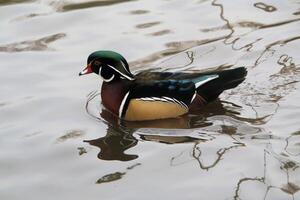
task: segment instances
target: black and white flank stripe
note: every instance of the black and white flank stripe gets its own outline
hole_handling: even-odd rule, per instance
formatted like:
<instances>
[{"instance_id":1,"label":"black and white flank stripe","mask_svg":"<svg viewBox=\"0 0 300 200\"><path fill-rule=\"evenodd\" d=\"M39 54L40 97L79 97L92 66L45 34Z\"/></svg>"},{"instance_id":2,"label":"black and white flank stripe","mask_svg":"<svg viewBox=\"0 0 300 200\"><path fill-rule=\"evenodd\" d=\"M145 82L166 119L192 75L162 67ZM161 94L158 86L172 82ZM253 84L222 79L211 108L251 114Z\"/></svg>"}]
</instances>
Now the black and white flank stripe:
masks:
<instances>
[{"instance_id":1,"label":"black and white flank stripe","mask_svg":"<svg viewBox=\"0 0 300 200\"><path fill-rule=\"evenodd\" d=\"M147 101L158 101L171 103L175 103L186 109L188 109L188 106L182 101L177 100L177 99L164 96L162 97L147 97L139 98L136 100Z\"/></svg>"}]
</instances>

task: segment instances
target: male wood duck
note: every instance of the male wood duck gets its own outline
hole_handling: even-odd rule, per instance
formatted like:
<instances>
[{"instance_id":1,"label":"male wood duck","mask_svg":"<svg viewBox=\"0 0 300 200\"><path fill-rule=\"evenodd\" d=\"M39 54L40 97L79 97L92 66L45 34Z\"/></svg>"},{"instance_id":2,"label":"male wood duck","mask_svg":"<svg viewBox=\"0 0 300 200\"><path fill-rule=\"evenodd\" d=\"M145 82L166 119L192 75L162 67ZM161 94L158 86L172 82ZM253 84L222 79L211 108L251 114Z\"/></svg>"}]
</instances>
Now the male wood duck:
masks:
<instances>
[{"instance_id":1,"label":"male wood duck","mask_svg":"<svg viewBox=\"0 0 300 200\"><path fill-rule=\"evenodd\" d=\"M78 74L83 75L91 73L95 73L101 76L103 80L101 95L103 105L111 112L124 120L133 121L139 121L174 118L199 109L208 103L214 100L225 90L233 88L243 82L247 73L246 68L242 67L228 70L199 73L169 72L157 72L145 71L134 75L130 72L128 63L122 55L112 51L96 51L89 55L87 62L87 67Z\"/></svg>"}]
</instances>

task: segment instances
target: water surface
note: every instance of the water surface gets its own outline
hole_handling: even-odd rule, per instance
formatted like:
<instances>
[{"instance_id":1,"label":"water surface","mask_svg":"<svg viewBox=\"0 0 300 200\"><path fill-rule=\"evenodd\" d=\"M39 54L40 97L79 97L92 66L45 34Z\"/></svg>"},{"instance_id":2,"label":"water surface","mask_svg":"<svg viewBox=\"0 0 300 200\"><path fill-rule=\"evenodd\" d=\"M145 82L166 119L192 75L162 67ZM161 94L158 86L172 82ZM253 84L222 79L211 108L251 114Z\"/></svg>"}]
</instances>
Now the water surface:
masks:
<instances>
[{"instance_id":1,"label":"water surface","mask_svg":"<svg viewBox=\"0 0 300 200\"><path fill-rule=\"evenodd\" d=\"M265 200L300 199L300 125L299 86L300 76L300 1L249 1L194 0L188 1L174 0L170 1L136 0L61 1L53 0L29 1L0 1L0 140L0 174L1 180L0 199L183 199L261 199ZM173 71L195 71L211 69L223 69L244 66L248 69L248 79L237 88L223 93L219 99L195 114L174 119L141 123L121 123L100 105L99 90L102 82L96 75L77 77L78 73L86 64L86 58L92 52L100 49L110 49L121 53L127 58L134 73L142 70Z\"/></svg>"}]
</instances>

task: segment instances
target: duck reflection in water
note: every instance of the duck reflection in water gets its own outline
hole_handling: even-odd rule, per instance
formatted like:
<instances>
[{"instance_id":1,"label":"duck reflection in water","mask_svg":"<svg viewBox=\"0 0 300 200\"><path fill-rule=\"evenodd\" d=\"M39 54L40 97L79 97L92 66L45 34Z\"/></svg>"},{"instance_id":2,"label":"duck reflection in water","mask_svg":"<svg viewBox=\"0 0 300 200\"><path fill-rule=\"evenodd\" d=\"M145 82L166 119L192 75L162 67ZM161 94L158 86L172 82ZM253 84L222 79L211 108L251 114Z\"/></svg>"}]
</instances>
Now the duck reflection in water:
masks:
<instances>
[{"instance_id":1,"label":"duck reflection in water","mask_svg":"<svg viewBox=\"0 0 300 200\"><path fill-rule=\"evenodd\" d=\"M125 154L124 152L128 149L133 147L138 144L138 140L134 138L132 134L135 131L129 130L123 130L120 128L109 125L107 129L107 132L106 136L97 139L91 140L87 140L83 141L86 142L93 146L99 147L101 150L98 155L98 158L102 160L112 160L129 161L137 158L138 156L137 155Z\"/></svg>"},{"instance_id":2,"label":"duck reflection in water","mask_svg":"<svg viewBox=\"0 0 300 200\"><path fill-rule=\"evenodd\" d=\"M123 153L127 150L137 145L139 140L159 142L167 144L186 143L193 143L198 144L207 140L207 138L195 137L188 134L190 132L183 132L187 134L175 135L170 134L166 135L161 133L163 129L173 130L176 129L192 129L212 126L213 122L209 120L209 117L220 115L219 116L225 115L237 119L241 118L237 116L241 113L234 111L233 107L240 109L235 105L231 104L231 109L225 108L224 104L229 104L216 100L200 110L198 113L194 113L176 118L170 119L136 122L121 121L107 110L103 108L100 116L108 125L106 136L92 140L85 140L88 144L101 148L97 158L104 160L112 160L129 161L138 158L138 155ZM147 128L151 129L151 133L154 129L155 134L144 134L140 132L134 136L133 133L142 128ZM230 129L229 133L224 132L225 134L234 135L236 130L237 129Z\"/></svg>"}]
</instances>

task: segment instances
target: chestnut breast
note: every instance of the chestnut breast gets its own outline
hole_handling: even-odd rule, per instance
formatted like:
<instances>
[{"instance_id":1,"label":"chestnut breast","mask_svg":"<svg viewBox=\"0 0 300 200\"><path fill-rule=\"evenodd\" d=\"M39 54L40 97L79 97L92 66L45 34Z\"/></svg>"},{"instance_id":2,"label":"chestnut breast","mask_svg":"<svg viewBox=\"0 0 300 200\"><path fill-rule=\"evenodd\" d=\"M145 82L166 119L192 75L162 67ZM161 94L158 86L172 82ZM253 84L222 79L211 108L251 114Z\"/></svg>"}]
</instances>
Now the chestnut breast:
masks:
<instances>
[{"instance_id":1,"label":"chestnut breast","mask_svg":"<svg viewBox=\"0 0 300 200\"><path fill-rule=\"evenodd\" d=\"M127 84L122 81L116 81L108 83L104 82L103 81L101 92L102 103L108 110L117 115L119 115L119 108L124 97L128 90L128 86L126 86Z\"/></svg>"}]
</instances>

